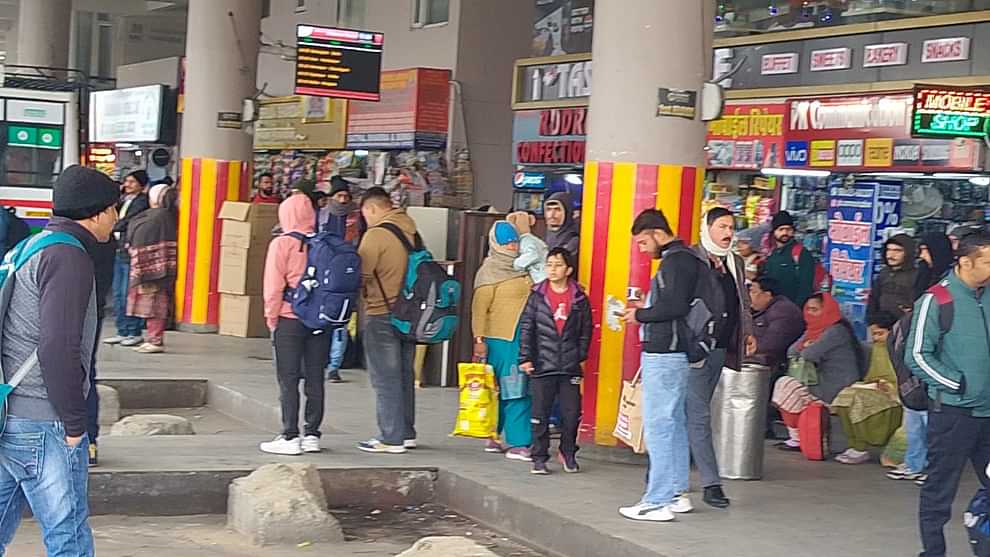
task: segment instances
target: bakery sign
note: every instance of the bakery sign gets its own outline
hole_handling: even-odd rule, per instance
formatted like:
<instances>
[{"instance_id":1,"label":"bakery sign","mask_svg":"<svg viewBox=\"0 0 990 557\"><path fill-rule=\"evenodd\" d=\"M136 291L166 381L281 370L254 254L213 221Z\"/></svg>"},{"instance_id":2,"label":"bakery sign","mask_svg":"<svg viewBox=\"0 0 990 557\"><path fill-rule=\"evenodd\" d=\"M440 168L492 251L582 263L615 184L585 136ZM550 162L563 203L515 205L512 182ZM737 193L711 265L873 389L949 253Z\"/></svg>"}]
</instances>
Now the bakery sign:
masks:
<instances>
[{"instance_id":1,"label":"bakery sign","mask_svg":"<svg viewBox=\"0 0 990 557\"><path fill-rule=\"evenodd\" d=\"M868 45L864 47L863 67L883 67L905 65L908 60L908 43L892 43Z\"/></svg>"}]
</instances>

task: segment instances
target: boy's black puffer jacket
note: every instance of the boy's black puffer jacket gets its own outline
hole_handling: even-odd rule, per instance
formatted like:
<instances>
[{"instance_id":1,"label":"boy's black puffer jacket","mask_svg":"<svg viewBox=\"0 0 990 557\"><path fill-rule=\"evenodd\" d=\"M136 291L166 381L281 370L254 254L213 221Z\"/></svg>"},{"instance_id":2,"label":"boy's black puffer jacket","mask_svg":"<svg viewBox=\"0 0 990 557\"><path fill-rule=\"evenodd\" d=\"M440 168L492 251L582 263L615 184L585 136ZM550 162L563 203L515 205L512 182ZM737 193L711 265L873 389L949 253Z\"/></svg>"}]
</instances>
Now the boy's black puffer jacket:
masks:
<instances>
[{"instance_id":1,"label":"boy's black puffer jacket","mask_svg":"<svg viewBox=\"0 0 990 557\"><path fill-rule=\"evenodd\" d=\"M587 357L592 331L592 321L589 301L581 288L574 283L574 294L569 315L564 327L562 335L558 333L551 308L546 297L546 292L550 287L547 280L534 287L531 292L520 322L520 348L519 363L532 362L534 366L533 376L567 375L580 377L582 373L581 364Z\"/></svg>"}]
</instances>

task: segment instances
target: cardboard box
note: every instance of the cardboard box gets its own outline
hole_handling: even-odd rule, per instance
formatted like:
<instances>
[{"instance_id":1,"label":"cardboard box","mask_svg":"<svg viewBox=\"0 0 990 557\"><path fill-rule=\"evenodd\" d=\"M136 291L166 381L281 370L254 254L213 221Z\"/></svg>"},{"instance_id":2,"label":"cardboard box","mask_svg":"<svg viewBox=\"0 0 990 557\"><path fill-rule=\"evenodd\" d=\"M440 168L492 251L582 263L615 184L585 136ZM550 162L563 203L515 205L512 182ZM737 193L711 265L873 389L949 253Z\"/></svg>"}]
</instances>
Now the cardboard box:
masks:
<instances>
[{"instance_id":1,"label":"cardboard box","mask_svg":"<svg viewBox=\"0 0 990 557\"><path fill-rule=\"evenodd\" d=\"M227 246L229 247L221 247L218 283L218 291L224 294L247 295L259 295L263 293L263 279L266 254L266 248L259 246L246 249Z\"/></svg>"},{"instance_id":2,"label":"cardboard box","mask_svg":"<svg viewBox=\"0 0 990 557\"><path fill-rule=\"evenodd\" d=\"M254 204L246 202L226 201L222 207L218 216L222 221L221 246L248 249L255 246L266 246L272 238L272 228L278 223L278 205L272 204Z\"/></svg>"},{"instance_id":3,"label":"cardboard box","mask_svg":"<svg viewBox=\"0 0 990 557\"><path fill-rule=\"evenodd\" d=\"M247 338L264 338L270 335L265 322L262 296L245 296L221 294L219 312L219 334Z\"/></svg>"}]
</instances>

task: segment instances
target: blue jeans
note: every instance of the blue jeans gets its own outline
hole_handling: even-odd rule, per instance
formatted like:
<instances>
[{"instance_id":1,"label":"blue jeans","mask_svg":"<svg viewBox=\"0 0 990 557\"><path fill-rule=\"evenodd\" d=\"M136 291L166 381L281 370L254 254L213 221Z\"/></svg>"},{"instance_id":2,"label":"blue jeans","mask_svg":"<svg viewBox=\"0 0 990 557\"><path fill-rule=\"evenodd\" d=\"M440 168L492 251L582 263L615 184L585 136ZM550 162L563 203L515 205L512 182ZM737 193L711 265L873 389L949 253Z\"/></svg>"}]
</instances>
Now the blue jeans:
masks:
<instances>
[{"instance_id":1,"label":"blue jeans","mask_svg":"<svg viewBox=\"0 0 990 557\"><path fill-rule=\"evenodd\" d=\"M39 421L8 417L6 429L0 438L0 556L4 553L13 538L27 503L40 526L47 555L51 557L88 557L94 555L93 538L88 522L88 438L85 434L78 446L71 448L65 442L65 431L62 422Z\"/></svg>"},{"instance_id":2,"label":"blue jeans","mask_svg":"<svg viewBox=\"0 0 990 557\"><path fill-rule=\"evenodd\" d=\"M904 407L904 419L907 442L907 447L904 460L904 465L909 471L917 473L923 472L928 466L928 444L927 437L928 411L916 411Z\"/></svg>"},{"instance_id":3,"label":"blue jeans","mask_svg":"<svg viewBox=\"0 0 990 557\"><path fill-rule=\"evenodd\" d=\"M336 371L340 369L346 352L349 340L349 333L347 327L343 326L333 330L330 335L331 342L329 356L329 360L327 366L328 370Z\"/></svg>"},{"instance_id":4,"label":"blue jeans","mask_svg":"<svg viewBox=\"0 0 990 557\"><path fill-rule=\"evenodd\" d=\"M686 355L682 353L657 354L644 352L641 357L642 373L642 405L645 441L649 457L649 468L646 492L642 498L641 503L661 506L670 504L676 495L688 491L690 456L685 405L688 380L690 371Z\"/></svg>"},{"instance_id":5,"label":"blue jeans","mask_svg":"<svg viewBox=\"0 0 990 557\"><path fill-rule=\"evenodd\" d=\"M113 281L112 285L114 309L116 316L117 335L124 337L141 337L143 326L143 319L127 315L127 298L129 283L129 272L130 266L129 261L117 257L114 262L113 271Z\"/></svg>"}]
</instances>

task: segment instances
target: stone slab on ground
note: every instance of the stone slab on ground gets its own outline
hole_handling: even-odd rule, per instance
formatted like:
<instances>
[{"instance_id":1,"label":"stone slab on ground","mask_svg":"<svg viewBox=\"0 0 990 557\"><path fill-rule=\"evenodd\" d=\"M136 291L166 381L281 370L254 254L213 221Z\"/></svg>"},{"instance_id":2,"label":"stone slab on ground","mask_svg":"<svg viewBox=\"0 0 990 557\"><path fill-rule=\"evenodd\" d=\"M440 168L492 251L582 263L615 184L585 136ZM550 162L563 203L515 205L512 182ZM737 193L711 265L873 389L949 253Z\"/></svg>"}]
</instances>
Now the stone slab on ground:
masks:
<instances>
[{"instance_id":1,"label":"stone slab on ground","mask_svg":"<svg viewBox=\"0 0 990 557\"><path fill-rule=\"evenodd\" d=\"M99 425L111 425L120 420L120 404L119 395L116 389L107 385L97 384L97 391L99 398Z\"/></svg>"},{"instance_id":2,"label":"stone slab on ground","mask_svg":"<svg viewBox=\"0 0 990 557\"><path fill-rule=\"evenodd\" d=\"M312 464L270 464L260 468L248 476L234 480L230 485L227 510L229 526L244 535L256 545L309 543L314 542L340 542L344 540L344 535L339 523L328 511L328 505L317 467Z\"/></svg>"},{"instance_id":3,"label":"stone slab on ground","mask_svg":"<svg viewBox=\"0 0 990 557\"><path fill-rule=\"evenodd\" d=\"M449 536L433 536L420 539L409 549L401 553L396 557L498 557L494 553L466 537Z\"/></svg>"},{"instance_id":4,"label":"stone slab on ground","mask_svg":"<svg viewBox=\"0 0 990 557\"><path fill-rule=\"evenodd\" d=\"M195 431L190 421L183 417L166 414L140 414L126 417L114 424L111 431L112 436L152 436L175 435L194 435Z\"/></svg>"}]
</instances>

